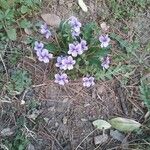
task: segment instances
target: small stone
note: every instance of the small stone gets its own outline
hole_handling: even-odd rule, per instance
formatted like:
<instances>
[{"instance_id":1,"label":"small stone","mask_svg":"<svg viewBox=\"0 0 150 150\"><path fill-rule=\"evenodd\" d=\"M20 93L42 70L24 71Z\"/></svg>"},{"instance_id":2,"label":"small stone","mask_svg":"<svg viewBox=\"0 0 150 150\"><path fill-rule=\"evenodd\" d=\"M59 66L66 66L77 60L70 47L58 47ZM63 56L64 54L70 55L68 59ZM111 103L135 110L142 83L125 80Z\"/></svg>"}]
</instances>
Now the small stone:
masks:
<instances>
[{"instance_id":1,"label":"small stone","mask_svg":"<svg viewBox=\"0 0 150 150\"><path fill-rule=\"evenodd\" d=\"M69 99L67 98L66 97L63 101L63 103L67 103Z\"/></svg>"},{"instance_id":2,"label":"small stone","mask_svg":"<svg viewBox=\"0 0 150 150\"><path fill-rule=\"evenodd\" d=\"M108 135L106 134L102 134L104 135L101 135L94 137L94 141L95 145L101 144L105 143L108 139Z\"/></svg>"},{"instance_id":3,"label":"small stone","mask_svg":"<svg viewBox=\"0 0 150 150\"><path fill-rule=\"evenodd\" d=\"M91 104L87 103L83 105L85 106L83 107L86 107L91 106L89 105Z\"/></svg>"},{"instance_id":4,"label":"small stone","mask_svg":"<svg viewBox=\"0 0 150 150\"><path fill-rule=\"evenodd\" d=\"M64 4L64 0L59 0L59 4L62 5Z\"/></svg>"},{"instance_id":5,"label":"small stone","mask_svg":"<svg viewBox=\"0 0 150 150\"><path fill-rule=\"evenodd\" d=\"M23 100L21 100L21 105L24 105L25 103L25 101Z\"/></svg>"},{"instance_id":6,"label":"small stone","mask_svg":"<svg viewBox=\"0 0 150 150\"><path fill-rule=\"evenodd\" d=\"M55 127L58 127L59 125L57 121L55 124Z\"/></svg>"},{"instance_id":7,"label":"small stone","mask_svg":"<svg viewBox=\"0 0 150 150\"><path fill-rule=\"evenodd\" d=\"M126 136L117 130L112 130L111 129L110 134L112 137L114 139L122 142L124 139L125 137Z\"/></svg>"},{"instance_id":8,"label":"small stone","mask_svg":"<svg viewBox=\"0 0 150 150\"><path fill-rule=\"evenodd\" d=\"M67 124L67 120L68 120L66 116L63 118L63 123L64 125Z\"/></svg>"},{"instance_id":9,"label":"small stone","mask_svg":"<svg viewBox=\"0 0 150 150\"><path fill-rule=\"evenodd\" d=\"M71 8L73 4L71 3L73 2L68 2L67 6L68 4L68 8Z\"/></svg>"},{"instance_id":10,"label":"small stone","mask_svg":"<svg viewBox=\"0 0 150 150\"><path fill-rule=\"evenodd\" d=\"M44 119L47 124L49 120L50 119L45 117Z\"/></svg>"},{"instance_id":11,"label":"small stone","mask_svg":"<svg viewBox=\"0 0 150 150\"><path fill-rule=\"evenodd\" d=\"M27 28L24 29L24 30L27 35L31 35L32 33L31 29Z\"/></svg>"},{"instance_id":12,"label":"small stone","mask_svg":"<svg viewBox=\"0 0 150 150\"><path fill-rule=\"evenodd\" d=\"M89 121L87 119L83 118L81 118L81 121L85 122Z\"/></svg>"}]
</instances>

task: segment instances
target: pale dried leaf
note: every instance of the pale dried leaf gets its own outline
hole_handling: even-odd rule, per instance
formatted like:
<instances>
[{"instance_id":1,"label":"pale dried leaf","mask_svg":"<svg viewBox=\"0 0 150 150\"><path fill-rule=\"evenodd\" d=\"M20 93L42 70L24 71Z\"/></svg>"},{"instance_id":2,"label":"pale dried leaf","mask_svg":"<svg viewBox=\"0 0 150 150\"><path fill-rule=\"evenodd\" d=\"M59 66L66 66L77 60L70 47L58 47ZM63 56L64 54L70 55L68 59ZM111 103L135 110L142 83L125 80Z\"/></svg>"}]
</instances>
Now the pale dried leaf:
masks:
<instances>
[{"instance_id":1,"label":"pale dried leaf","mask_svg":"<svg viewBox=\"0 0 150 150\"><path fill-rule=\"evenodd\" d=\"M46 24L51 26L54 27L59 27L61 21L60 17L54 14L41 14L42 19L46 22Z\"/></svg>"},{"instance_id":2,"label":"pale dried leaf","mask_svg":"<svg viewBox=\"0 0 150 150\"><path fill-rule=\"evenodd\" d=\"M88 10L86 5L83 0L78 0L78 3L81 8L84 12L87 12Z\"/></svg>"},{"instance_id":3,"label":"pale dried leaf","mask_svg":"<svg viewBox=\"0 0 150 150\"><path fill-rule=\"evenodd\" d=\"M134 120L125 118L117 117L118 118L114 118L110 120L110 125L111 123L112 127L120 131L125 132L131 132L140 128L141 126L142 125L138 122Z\"/></svg>"},{"instance_id":4,"label":"pale dried leaf","mask_svg":"<svg viewBox=\"0 0 150 150\"><path fill-rule=\"evenodd\" d=\"M98 119L98 120L93 121L93 125L97 128L101 130L105 129L104 130L111 128L111 126L107 121Z\"/></svg>"}]
</instances>

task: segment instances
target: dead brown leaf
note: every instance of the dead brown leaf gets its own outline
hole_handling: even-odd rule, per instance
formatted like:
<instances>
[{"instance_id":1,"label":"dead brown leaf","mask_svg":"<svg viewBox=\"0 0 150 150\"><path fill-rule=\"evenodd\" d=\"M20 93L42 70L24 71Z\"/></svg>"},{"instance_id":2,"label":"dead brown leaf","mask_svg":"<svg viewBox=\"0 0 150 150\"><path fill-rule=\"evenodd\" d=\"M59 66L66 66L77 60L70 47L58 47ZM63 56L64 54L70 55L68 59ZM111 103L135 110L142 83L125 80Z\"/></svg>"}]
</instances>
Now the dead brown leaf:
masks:
<instances>
[{"instance_id":1,"label":"dead brown leaf","mask_svg":"<svg viewBox=\"0 0 150 150\"><path fill-rule=\"evenodd\" d=\"M46 22L46 24L51 26L54 27L59 27L61 21L60 17L54 14L41 14L42 19Z\"/></svg>"}]
</instances>

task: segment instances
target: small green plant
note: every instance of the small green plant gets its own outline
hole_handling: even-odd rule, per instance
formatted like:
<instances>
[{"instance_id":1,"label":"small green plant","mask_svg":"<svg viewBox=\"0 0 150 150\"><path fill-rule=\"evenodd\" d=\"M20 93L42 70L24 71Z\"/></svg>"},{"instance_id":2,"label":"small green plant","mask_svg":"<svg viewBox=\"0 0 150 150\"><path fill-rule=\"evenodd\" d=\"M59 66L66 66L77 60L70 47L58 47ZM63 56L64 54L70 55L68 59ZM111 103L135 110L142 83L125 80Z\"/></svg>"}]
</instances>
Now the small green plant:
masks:
<instances>
[{"instance_id":1,"label":"small green plant","mask_svg":"<svg viewBox=\"0 0 150 150\"><path fill-rule=\"evenodd\" d=\"M38 9L40 4L40 0L5 0L0 0L0 22L1 22L0 26L0 30L1 34L0 35L1 40L7 39L7 37L11 40L16 40L17 36L17 30L20 28L27 28L31 27L31 23L26 18L26 16L30 16L32 13Z\"/></svg>"},{"instance_id":2,"label":"small green plant","mask_svg":"<svg viewBox=\"0 0 150 150\"><path fill-rule=\"evenodd\" d=\"M30 78L28 73L26 72L28 71L22 70L17 70L13 72L10 78L10 81L7 86L7 91L10 92L8 93L12 95L16 95L20 94L27 88L31 85L31 78Z\"/></svg>"},{"instance_id":3,"label":"small green plant","mask_svg":"<svg viewBox=\"0 0 150 150\"><path fill-rule=\"evenodd\" d=\"M22 132L18 131L16 134L16 136L14 137L12 141L8 140L7 138L2 140L4 141L3 144L4 145L6 145L4 146L11 150L25 150L29 142L29 141Z\"/></svg>"},{"instance_id":4,"label":"small green plant","mask_svg":"<svg viewBox=\"0 0 150 150\"><path fill-rule=\"evenodd\" d=\"M111 15L112 13L115 19L130 19L136 15L139 11L139 10L146 9L146 8L150 3L150 1L148 0L124 0L126 1L122 0L108 0L107 3L107 4L111 11Z\"/></svg>"},{"instance_id":5,"label":"small green plant","mask_svg":"<svg viewBox=\"0 0 150 150\"><path fill-rule=\"evenodd\" d=\"M140 90L140 94L141 98L143 101L145 105L148 109L149 112L150 110L150 78L146 77L148 78L144 78L144 77L139 81L141 81L141 85L139 86Z\"/></svg>"},{"instance_id":6,"label":"small green plant","mask_svg":"<svg viewBox=\"0 0 150 150\"><path fill-rule=\"evenodd\" d=\"M100 75L101 71L107 72L105 71L109 68L110 60L110 59L108 55L111 51L111 46L108 44L110 43L110 39L106 31L100 29L96 23L88 23L84 25L81 24L76 17L72 16L67 20L62 22L58 30L54 32L57 35L53 35L46 24L46 23L41 25L40 27L40 31L46 38L50 38L57 37L56 41L53 43L45 43L37 41L35 41L34 45L34 49L38 58L38 60L45 63L49 63L50 60L54 60L56 62L54 66L58 68L58 72L59 73L55 74L55 82L61 85L63 85L68 82L68 75L69 75L71 79L76 79L82 77L83 77L83 85L87 87L91 87L90 86L95 84L94 82L95 74L99 72ZM57 57L57 59L52 59Z\"/></svg>"}]
</instances>

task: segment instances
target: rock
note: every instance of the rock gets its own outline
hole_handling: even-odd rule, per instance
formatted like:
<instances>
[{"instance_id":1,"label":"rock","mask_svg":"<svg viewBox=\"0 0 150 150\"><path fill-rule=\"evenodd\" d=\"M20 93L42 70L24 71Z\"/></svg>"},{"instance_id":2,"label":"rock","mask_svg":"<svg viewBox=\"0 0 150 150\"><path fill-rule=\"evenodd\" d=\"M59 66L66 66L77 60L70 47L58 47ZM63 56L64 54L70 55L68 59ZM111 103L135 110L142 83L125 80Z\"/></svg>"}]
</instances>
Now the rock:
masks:
<instances>
[{"instance_id":1,"label":"rock","mask_svg":"<svg viewBox=\"0 0 150 150\"><path fill-rule=\"evenodd\" d=\"M106 134L102 134L104 135L101 135L94 137L94 141L95 145L101 144L106 142L108 139L108 135Z\"/></svg>"},{"instance_id":2,"label":"rock","mask_svg":"<svg viewBox=\"0 0 150 150\"><path fill-rule=\"evenodd\" d=\"M42 19L46 22L46 24L51 26L54 27L59 27L61 21L60 17L54 14L41 14Z\"/></svg>"},{"instance_id":3,"label":"rock","mask_svg":"<svg viewBox=\"0 0 150 150\"><path fill-rule=\"evenodd\" d=\"M112 137L114 139L122 142L124 139L125 137L126 136L117 130L112 130L111 129L110 134Z\"/></svg>"},{"instance_id":4,"label":"rock","mask_svg":"<svg viewBox=\"0 0 150 150\"><path fill-rule=\"evenodd\" d=\"M102 24L100 25L102 30L104 31L108 31L109 30L109 26L105 23L107 22L102 22L104 23L100 23Z\"/></svg>"}]
</instances>

